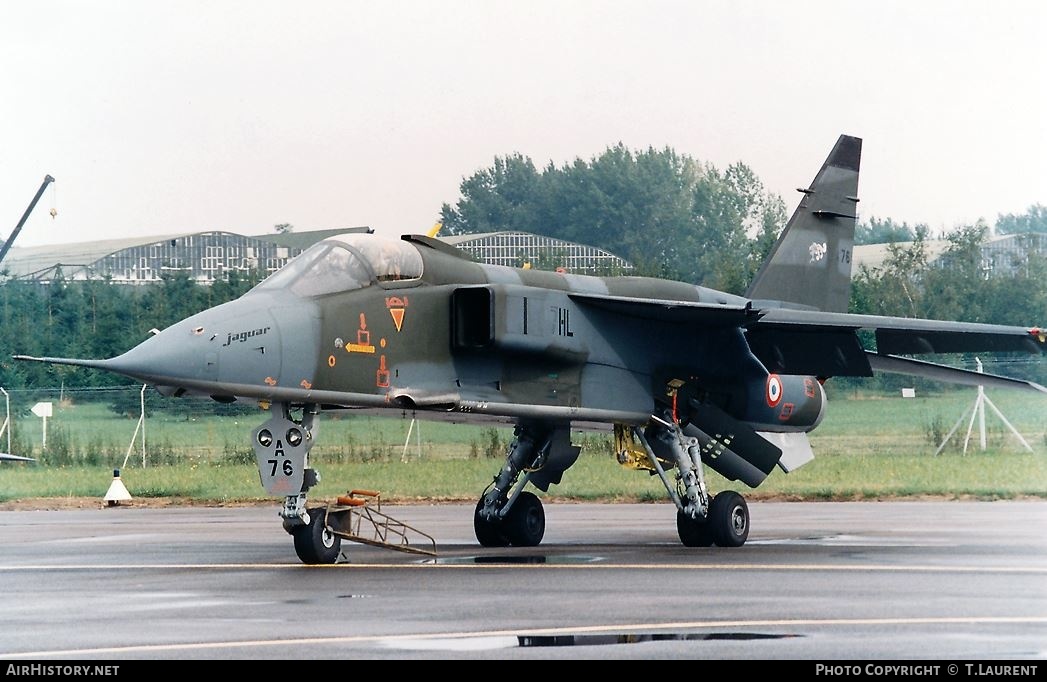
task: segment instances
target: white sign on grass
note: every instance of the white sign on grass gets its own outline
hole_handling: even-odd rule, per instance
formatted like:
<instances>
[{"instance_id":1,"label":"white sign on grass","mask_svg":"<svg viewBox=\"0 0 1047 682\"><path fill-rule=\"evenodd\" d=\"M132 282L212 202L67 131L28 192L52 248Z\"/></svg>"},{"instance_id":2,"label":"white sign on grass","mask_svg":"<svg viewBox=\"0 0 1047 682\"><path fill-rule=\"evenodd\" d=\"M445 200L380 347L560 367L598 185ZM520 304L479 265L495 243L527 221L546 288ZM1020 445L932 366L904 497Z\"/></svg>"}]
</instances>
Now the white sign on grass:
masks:
<instances>
[{"instance_id":1,"label":"white sign on grass","mask_svg":"<svg viewBox=\"0 0 1047 682\"><path fill-rule=\"evenodd\" d=\"M43 430L42 437L42 449L46 450L47 422L47 418L52 416L52 402L37 402L31 409L34 415L42 418L42 426Z\"/></svg>"},{"instance_id":2,"label":"white sign on grass","mask_svg":"<svg viewBox=\"0 0 1047 682\"><path fill-rule=\"evenodd\" d=\"M31 409L34 415L42 418L51 417L52 415L53 406L52 402L37 402Z\"/></svg>"}]
</instances>

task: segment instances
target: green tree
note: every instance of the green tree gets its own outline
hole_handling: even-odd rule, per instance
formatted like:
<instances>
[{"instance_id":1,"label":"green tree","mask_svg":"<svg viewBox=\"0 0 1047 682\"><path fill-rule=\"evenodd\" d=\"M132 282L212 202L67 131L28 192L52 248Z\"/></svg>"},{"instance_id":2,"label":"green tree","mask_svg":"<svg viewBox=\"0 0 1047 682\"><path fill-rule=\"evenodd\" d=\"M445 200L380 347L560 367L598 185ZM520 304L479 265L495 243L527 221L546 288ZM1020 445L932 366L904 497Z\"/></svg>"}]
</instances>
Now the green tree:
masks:
<instances>
[{"instance_id":1,"label":"green tree","mask_svg":"<svg viewBox=\"0 0 1047 682\"><path fill-rule=\"evenodd\" d=\"M184 272L163 273L160 283L146 286L139 300L139 314L137 318L138 327L135 336L129 339L128 348L136 345L149 335L151 328L162 330L178 321L199 312L207 307L206 294L200 285Z\"/></svg>"},{"instance_id":2,"label":"green tree","mask_svg":"<svg viewBox=\"0 0 1047 682\"><path fill-rule=\"evenodd\" d=\"M495 160L493 167L478 171L460 183L461 199L454 205L444 204L441 211L442 223L451 235L506 230L530 232L606 249L632 262L638 274L671 278L741 292L756 270L751 257L754 241L765 253L784 224L784 203L768 193L753 172L740 162L722 171L669 149L632 151L620 143L587 161L579 158L558 168L551 163L539 172L532 160L518 153Z\"/></svg>"},{"instance_id":3,"label":"green tree","mask_svg":"<svg viewBox=\"0 0 1047 682\"><path fill-rule=\"evenodd\" d=\"M888 254L882 265L876 267L860 266L852 279L851 311L856 313L910 317L922 317L924 309L924 278L930 267L926 242L922 234L917 234L915 240L908 244L891 243L887 246Z\"/></svg>"},{"instance_id":4,"label":"green tree","mask_svg":"<svg viewBox=\"0 0 1047 682\"><path fill-rule=\"evenodd\" d=\"M131 295L126 286L116 286L108 278L104 280L93 280L82 283L82 296L85 307L82 331L83 345L87 349L88 357L101 358L109 357L116 353L125 342L126 335L133 329L133 317L130 303ZM117 379L111 375L109 381Z\"/></svg>"},{"instance_id":5,"label":"green tree","mask_svg":"<svg viewBox=\"0 0 1047 682\"><path fill-rule=\"evenodd\" d=\"M10 281L0 286L0 347L4 351L0 359L0 385L9 388L18 388L28 385L48 385L46 366L35 363L18 362L11 359L13 354L46 355L45 340L40 331L40 322L44 317L46 308L41 285L22 281Z\"/></svg>"},{"instance_id":6,"label":"green tree","mask_svg":"<svg viewBox=\"0 0 1047 682\"><path fill-rule=\"evenodd\" d=\"M766 260L783 229L787 221L785 201L780 197L769 193L765 193L759 208L760 223L754 238L752 239L748 256L748 270L747 281L751 282L756 273Z\"/></svg>"},{"instance_id":7,"label":"green tree","mask_svg":"<svg viewBox=\"0 0 1047 682\"><path fill-rule=\"evenodd\" d=\"M530 159L517 153L509 156L496 158L491 168L478 171L461 183L461 194L469 199L460 202L454 208L445 203L441 212L444 231L451 235L509 230L534 231L535 224L539 222L542 202L539 192L540 177Z\"/></svg>"},{"instance_id":8,"label":"green tree","mask_svg":"<svg viewBox=\"0 0 1047 682\"><path fill-rule=\"evenodd\" d=\"M1011 234L1018 234L1034 232L1043 233L1047 232L1047 206L1038 203L1033 205L1023 214L999 214L995 226L995 232L1000 235Z\"/></svg>"},{"instance_id":9,"label":"green tree","mask_svg":"<svg viewBox=\"0 0 1047 682\"><path fill-rule=\"evenodd\" d=\"M202 295L205 300L205 307L209 308L239 298L265 278L265 272L259 268L251 271L244 272L233 270L226 271L224 277L213 282L209 287L205 287Z\"/></svg>"},{"instance_id":10,"label":"green tree","mask_svg":"<svg viewBox=\"0 0 1047 682\"><path fill-rule=\"evenodd\" d=\"M897 223L890 218L882 219L871 217L868 222L857 222L855 229L855 244L882 244L898 242L910 242L915 241L919 235L926 239L929 233L928 225L921 223L911 227L907 222Z\"/></svg>"},{"instance_id":11,"label":"green tree","mask_svg":"<svg viewBox=\"0 0 1047 682\"><path fill-rule=\"evenodd\" d=\"M991 297L987 295L993 287L982 251L989 229L983 220L972 225L962 226L947 236L949 245L936 261L935 266L926 272L923 283L925 291L930 292L926 297L926 316L935 319L954 319L975 322L989 322L993 313L987 306Z\"/></svg>"}]
</instances>

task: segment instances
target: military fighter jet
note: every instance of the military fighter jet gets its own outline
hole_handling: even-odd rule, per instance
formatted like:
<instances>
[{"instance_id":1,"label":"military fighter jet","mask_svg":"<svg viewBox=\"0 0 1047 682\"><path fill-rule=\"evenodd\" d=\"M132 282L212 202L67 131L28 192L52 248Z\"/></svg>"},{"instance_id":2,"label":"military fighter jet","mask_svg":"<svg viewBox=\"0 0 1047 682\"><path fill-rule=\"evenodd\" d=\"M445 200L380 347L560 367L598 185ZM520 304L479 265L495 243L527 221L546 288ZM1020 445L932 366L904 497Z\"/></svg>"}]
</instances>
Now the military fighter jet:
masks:
<instances>
[{"instance_id":1,"label":"military fighter jet","mask_svg":"<svg viewBox=\"0 0 1047 682\"><path fill-rule=\"evenodd\" d=\"M807 436L826 415L825 380L840 376L871 376L874 371L900 372L973 385L1006 386L1047 393L1041 385L907 358L914 354L986 351L1045 352L1045 334L1037 328L847 314L862 139L841 135L803 197L748 292L740 296L680 282L641 277L598 277L482 264L430 235L405 235L398 240L360 233L331 237L311 247L239 299L193 315L112 359L17 358L108 370L153 385L165 396L202 395L220 401L256 401L269 406L271 417L250 433L263 488L283 501L280 517L303 563L334 563L340 553L340 539L325 522L324 507L307 507L307 494L319 478L308 460L320 414L331 409L373 409L432 418L495 420L516 426L503 464L474 506L474 531L480 546L538 546L545 532L545 513L539 497L525 486L547 492L577 460L579 448L571 443L572 430L612 430L620 463L659 477L675 507L678 536L685 546L741 547L749 535L750 519L745 497L735 491L710 492L703 467L755 488L777 467L789 473L814 457ZM873 350L862 346L863 329L876 340Z\"/></svg>"}]
</instances>

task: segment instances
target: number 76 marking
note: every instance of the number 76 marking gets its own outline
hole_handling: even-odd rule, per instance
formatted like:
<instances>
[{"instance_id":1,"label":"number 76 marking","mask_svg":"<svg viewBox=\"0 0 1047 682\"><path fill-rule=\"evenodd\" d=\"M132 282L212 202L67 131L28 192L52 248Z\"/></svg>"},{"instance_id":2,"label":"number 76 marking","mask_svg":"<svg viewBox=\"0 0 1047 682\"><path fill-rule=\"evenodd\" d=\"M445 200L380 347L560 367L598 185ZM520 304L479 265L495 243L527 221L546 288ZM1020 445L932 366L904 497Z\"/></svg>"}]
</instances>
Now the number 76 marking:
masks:
<instances>
[{"instance_id":1,"label":"number 76 marking","mask_svg":"<svg viewBox=\"0 0 1047 682\"><path fill-rule=\"evenodd\" d=\"M286 476L291 476L293 473L293 467L291 461L288 459L284 459L282 467L282 473ZM278 466L279 460L275 459L266 460L272 467L271 474L269 475L276 477L278 470Z\"/></svg>"}]
</instances>

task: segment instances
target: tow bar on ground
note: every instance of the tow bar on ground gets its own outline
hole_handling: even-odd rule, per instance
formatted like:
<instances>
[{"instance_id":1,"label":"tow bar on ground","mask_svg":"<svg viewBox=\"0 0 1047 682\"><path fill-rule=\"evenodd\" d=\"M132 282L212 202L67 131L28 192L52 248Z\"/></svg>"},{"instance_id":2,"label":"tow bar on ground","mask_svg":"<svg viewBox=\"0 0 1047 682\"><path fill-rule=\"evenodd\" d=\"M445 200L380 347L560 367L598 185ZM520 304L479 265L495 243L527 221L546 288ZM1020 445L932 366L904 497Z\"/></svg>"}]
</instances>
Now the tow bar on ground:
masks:
<instances>
[{"instance_id":1,"label":"tow bar on ground","mask_svg":"<svg viewBox=\"0 0 1047 682\"><path fill-rule=\"evenodd\" d=\"M380 493L376 491L353 489L336 499L336 503L328 503L326 508L325 525L336 535L350 541L412 553L433 556L437 555L435 538L402 522L398 521L381 511Z\"/></svg>"}]
</instances>

